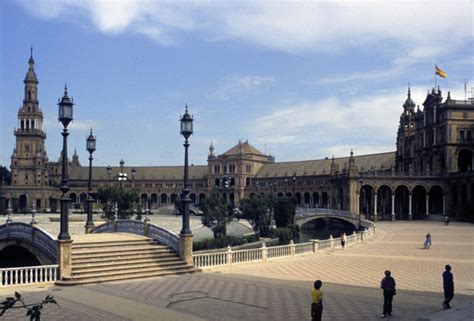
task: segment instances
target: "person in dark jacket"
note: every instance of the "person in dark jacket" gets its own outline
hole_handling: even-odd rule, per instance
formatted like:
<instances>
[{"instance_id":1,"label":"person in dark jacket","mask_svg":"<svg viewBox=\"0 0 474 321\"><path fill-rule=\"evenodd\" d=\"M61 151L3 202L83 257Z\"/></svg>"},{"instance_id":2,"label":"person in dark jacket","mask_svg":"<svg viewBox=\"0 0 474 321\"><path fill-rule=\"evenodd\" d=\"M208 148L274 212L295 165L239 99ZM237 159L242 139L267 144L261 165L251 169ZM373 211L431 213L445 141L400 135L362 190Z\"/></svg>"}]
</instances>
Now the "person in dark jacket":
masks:
<instances>
[{"instance_id":1,"label":"person in dark jacket","mask_svg":"<svg viewBox=\"0 0 474 321\"><path fill-rule=\"evenodd\" d=\"M393 297L396 293L396 284L395 280L392 276L391 278L391 273L388 269L385 272L385 277L382 279L381 284L381 289L383 289L384 303L383 309L382 318L384 318L388 316L391 316L392 310L392 305Z\"/></svg>"},{"instance_id":2,"label":"person in dark jacket","mask_svg":"<svg viewBox=\"0 0 474 321\"><path fill-rule=\"evenodd\" d=\"M445 299L442 303L444 309L450 309L451 307L449 303L453 298L454 296L454 286L453 275L451 272L451 266L446 264L445 269L445 270L442 275L443 279L443 283L444 297Z\"/></svg>"}]
</instances>

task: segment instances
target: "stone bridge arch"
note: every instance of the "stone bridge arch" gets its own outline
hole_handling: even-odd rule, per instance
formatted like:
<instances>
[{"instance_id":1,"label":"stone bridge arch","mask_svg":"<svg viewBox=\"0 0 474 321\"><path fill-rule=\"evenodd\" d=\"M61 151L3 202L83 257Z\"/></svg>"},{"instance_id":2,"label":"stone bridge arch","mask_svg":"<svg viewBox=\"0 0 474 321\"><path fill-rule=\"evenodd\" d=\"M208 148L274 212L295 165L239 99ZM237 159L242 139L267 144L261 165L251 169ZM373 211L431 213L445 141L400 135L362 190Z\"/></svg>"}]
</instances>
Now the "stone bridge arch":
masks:
<instances>
[{"instance_id":1,"label":"stone bridge arch","mask_svg":"<svg viewBox=\"0 0 474 321\"><path fill-rule=\"evenodd\" d=\"M53 236L43 229L26 223L16 222L11 222L11 223L0 225L0 252L10 247L19 246L29 251L37 258L41 265L46 265L57 264L58 260L57 244L56 240Z\"/></svg>"}]
</instances>

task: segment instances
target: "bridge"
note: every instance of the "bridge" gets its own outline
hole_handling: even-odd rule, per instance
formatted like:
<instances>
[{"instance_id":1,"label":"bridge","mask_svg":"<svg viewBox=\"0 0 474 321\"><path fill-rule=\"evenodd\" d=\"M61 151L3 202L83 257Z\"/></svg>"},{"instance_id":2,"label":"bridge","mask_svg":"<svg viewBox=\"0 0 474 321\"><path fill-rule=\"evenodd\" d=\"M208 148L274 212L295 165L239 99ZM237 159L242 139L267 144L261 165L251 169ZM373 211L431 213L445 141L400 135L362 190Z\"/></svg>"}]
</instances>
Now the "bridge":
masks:
<instances>
[{"instance_id":1,"label":"bridge","mask_svg":"<svg viewBox=\"0 0 474 321\"><path fill-rule=\"evenodd\" d=\"M328 218L337 219L345 221L350 223L356 228L354 229L364 228L364 229L368 228L372 225L372 221L366 220L364 215L361 215L347 211L334 209L316 208L296 208L295 223L301 228L305 224L314 220Z\"/></svg>"}]
</instances>

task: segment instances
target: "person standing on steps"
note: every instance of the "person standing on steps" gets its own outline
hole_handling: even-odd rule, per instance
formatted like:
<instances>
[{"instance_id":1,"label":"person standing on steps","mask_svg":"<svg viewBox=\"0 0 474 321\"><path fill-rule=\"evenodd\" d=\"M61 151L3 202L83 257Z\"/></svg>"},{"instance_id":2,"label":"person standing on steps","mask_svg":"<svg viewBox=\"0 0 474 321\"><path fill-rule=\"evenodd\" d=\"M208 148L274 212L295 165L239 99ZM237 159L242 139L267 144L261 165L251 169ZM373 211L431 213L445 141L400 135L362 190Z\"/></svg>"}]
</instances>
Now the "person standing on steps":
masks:
<instances>
[{"instance_id":1,"label":"person standing on steps","mask_svg":"<svg viewBox=\"0 0 474 321\"><path fill-rule=\"evenodd\" d=\"M347 240L346 233L342 233L340 237L341 246L344 251L345 245Z\"/></svg>"},{"instance_id":2,"label":"person standing on steps","mask_svg":"<svg viewBox=\"0 0 474 321\"><path fill-rule=\"evenodd\" d=\"M383 295L384 299L383 312L381 316L383 318L387 317L388 316L390 317L392 313L392 305L393 297L396 293L396 284L395 279L391 276L391 272L387 269L385 272L385 277L382 279L381 284L381 289L383 289Z\"/></svg>"},{"instance_id":3,"label":"person standing on steps","mask_svg":"<svg viewBox=\"0 0 474 321\"><path fill-rule=\"evenodd\" d=\"M322 319L323 305L323 291L321 290L322 284L322 280L318 280L314 282L314 287L311 292L312 301L311 308L311 313L312 321L321 321Z\"/></svg>"},{"instance_id":4,"label":"person standing on steps","mask_svg":"<svg viewBox=\"0 0 474 321\"><path fill-rule=\"evenodd\" d=\"M446 264L445 269L445 270L442 275L443 279L444 300L442 303L444 309L450 309L451 307L449 303L453 298L454 294L454 286L453 275L451 272L451 266Z\"/></svg>"}]
</instances>

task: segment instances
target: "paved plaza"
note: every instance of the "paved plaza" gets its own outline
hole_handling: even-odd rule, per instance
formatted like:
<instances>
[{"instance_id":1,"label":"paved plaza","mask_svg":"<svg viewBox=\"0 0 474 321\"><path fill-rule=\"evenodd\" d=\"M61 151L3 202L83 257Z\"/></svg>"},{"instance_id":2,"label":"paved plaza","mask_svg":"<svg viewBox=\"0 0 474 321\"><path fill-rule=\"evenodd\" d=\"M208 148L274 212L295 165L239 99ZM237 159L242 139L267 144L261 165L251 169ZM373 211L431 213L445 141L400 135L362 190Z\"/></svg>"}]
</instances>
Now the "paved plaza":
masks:
<instances>
[{"instance_id":1,"label":"paved plaza","mask_svg":"<svg viewBox=\"0 0 474 321\"><path fill-rule=\"evenodd\" d=\"M454 222L447 227L438 222L381 222L377 224L377 235L373 240L344 249L258 263L235 265L230 268L215 268L196 274L74 287L25 287L19 289L28 301L36 302L48 294L54 295L61 307L47 305L44 309L44 320L254 320L310 320L310 290L314 279L323 279L324 301L324 320L379 320L383 301L379 286L384 270L390 269L397 282L398 290L394 300L393 320L420 320L425 316L441 312L441 319L454 320L442 313L442 285L441 274L448 263L452 266L455 280L455 295L452 305L454 309L464 307L473 301L474 291L474 225ZM21 310L7 311L2 320L21 320ZM429 232L433 235L433 246L428 250L421 249L424 236ZM0 289L0 294L4 297L13 293L14 289ZM472 304L471 311L464 309L464 316L455 320L466 320L466 312L472 316Z\"/></svg>"}]
</instances>

